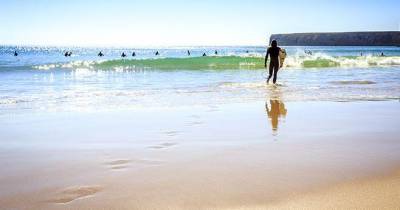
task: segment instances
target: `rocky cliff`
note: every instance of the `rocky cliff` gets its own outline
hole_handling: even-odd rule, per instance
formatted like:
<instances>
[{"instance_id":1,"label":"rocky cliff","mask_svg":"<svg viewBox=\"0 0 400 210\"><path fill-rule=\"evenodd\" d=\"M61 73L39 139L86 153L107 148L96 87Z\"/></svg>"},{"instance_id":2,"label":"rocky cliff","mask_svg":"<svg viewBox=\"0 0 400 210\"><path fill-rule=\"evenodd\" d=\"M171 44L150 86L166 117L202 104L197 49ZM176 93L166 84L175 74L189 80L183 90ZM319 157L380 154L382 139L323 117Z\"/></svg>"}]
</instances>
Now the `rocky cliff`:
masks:
<instances>
[{"instance_id":1,"label":"rocky cliff","mask_svg":"<svg viewBox=\"0 0 400 210\"><path fill-rule=\"evenodd\" d=\"M279 45L286 46L400 46L400 31L383 31L379 32L347 32L325 33L304 33L282 34L274 34L270 37L270 41L274 39L278 41Z\"/></svg>"}]
</instances>

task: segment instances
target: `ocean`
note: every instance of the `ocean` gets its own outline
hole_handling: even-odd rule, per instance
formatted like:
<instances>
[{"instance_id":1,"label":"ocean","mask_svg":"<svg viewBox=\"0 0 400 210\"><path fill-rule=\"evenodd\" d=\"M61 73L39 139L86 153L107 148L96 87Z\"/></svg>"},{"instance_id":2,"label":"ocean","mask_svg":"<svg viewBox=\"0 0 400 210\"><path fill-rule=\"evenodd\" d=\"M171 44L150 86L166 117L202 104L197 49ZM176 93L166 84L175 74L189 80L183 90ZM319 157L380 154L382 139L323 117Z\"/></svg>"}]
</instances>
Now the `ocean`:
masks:
<instances>
[{"instance_id":1,"label":"ocean","mask_svg":"<svg viewBox=\"0 0 400 210\"><path fill-rule=\"evenodd\" d=\"M285 47L288 55L283 68L278 72L278 84L266 84L267 73L264 64L265 47L175 47L154 49L6 47L0 48L0 164L5 170L0 171L0 206L6 209L133 209L275 209L275 203L288 202L292 207L291 198L321 192L314 200L321 201L321 195L335 205L347 199L356 209L361 202L370 208L369 198L380 193L383 201L375 200L376 208L397 206L396 199L398 174L391 174L399 169L400 155L399 129L400 121L400 48L392 47ZM72 51L71 57L64 57L66 51ZM335 194L326 194L331 188ZM96 56L101 50L104 56ZM121 58L123 51L128 57Z\"/></svg>"},{"instance_id":2,"label":"ocean","mask_svg":"<svg viewBox=\"0 0 400 210\"><path fill-rule=\"evenodd\" d=\"M284 101L355 101L400 100L400 47L284 47L288 55L283 68L278 72L278 85L266 85L267 74L264 66L265 46L190 47L174 47L154 49L120 48L43 47L28 47L0 46L0 115L31 113L68 111L125 110L130 109L156 107L182 107L211 106L230 103L238 103L276 99ZM70 58L63 55L66 51L72 51ZM101 50L103 57L96 56ZM128 57L121 58L123 51ZM12 54L17 50L18 56ZM157 50L159 55L154 55ZM131 56L134 51L136 56ZM207 56L203 57L204 52Z\"/></svg>"}]
</instances>

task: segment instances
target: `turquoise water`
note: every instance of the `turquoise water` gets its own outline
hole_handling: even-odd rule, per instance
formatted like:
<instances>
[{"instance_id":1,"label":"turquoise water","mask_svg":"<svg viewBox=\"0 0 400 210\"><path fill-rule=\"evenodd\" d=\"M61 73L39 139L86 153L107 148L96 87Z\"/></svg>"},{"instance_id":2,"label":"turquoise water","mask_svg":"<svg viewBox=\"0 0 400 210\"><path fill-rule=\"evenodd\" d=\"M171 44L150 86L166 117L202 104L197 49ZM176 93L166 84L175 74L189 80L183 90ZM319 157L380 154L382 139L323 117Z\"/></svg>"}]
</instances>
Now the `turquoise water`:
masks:
<instances>
[{"instance_id":1,"label":"turquoise water","mask_svg":"<svg viewBox=\"0 0 400 210\"><path fill-rule=\"evenodd\" d=\"M188 47L153 49L123 49L111 48L105 49L93 48L15 47L2 46L0 50L0 114L52 111L85 111L134 109L140 107L208 106L229 103L239 103L251 101L262 101L272 97L287 101L347 101L370 100L398 100L400 96L400 48L396 47L286 47L288 54L284 68L279 72L278 85L265 85L266 74L263 65L264 47ZM66 50L74 52L70 58L62 56ZM119 56L124 51L128 56L123 59ZM101 50L105 57L98 57L97 54ZM313 55L306 54L304 50L311 50ZM13 57L14 50L18 51L19 56ZM160 51L159 57L154 55L155 51ZM210 56L204 57L200 56L205 52ZM132 51L136 53L136 57L131 56ZM189 48L191 56L186 55ZM216 49L219 55L213 55ZM379 56L382 52L386 56Z\"/></svg>"}]
</instances>

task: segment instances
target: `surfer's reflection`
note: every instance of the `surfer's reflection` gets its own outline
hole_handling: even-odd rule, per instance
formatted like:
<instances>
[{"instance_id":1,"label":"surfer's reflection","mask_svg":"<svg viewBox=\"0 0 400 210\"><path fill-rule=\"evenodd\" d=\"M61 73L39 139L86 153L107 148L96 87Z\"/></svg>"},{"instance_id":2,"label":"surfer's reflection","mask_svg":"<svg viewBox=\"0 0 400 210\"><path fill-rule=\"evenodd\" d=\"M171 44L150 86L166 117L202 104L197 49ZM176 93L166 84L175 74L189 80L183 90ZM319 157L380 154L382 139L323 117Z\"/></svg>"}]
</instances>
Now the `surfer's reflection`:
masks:
<instances>
[{"instance_id":1,"label":"surfer's reflection","mask_svg":"<svg viewBox=\"0 0 400 210\"><path fill-rule=\"evenodd\" d=\"M286 117L287 111L283 102L279 100L269 100L269 104L267 100L265 107L266 105L266 111L271 122L272 129L274 134L277 134L279 121L281 117ZM270 107L269 109L269 105L270 103Z\"/></svg>"}]
</instances>

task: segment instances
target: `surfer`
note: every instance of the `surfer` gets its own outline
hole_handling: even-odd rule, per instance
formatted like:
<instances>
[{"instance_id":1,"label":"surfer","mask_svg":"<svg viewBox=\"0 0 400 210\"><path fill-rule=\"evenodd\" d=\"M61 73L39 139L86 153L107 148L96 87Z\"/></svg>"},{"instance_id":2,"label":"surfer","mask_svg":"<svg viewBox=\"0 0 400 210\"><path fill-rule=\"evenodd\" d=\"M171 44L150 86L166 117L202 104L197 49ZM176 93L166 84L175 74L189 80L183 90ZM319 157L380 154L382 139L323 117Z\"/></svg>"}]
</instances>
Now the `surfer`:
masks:
<instances>
[{"instance_id":1,"label":"surfer","mask_svg":"<svg viewBox=\"0 0 400 210\"><path fill-rule=\"evenodd\" d=\"M218 55L218 51L216 49L214 54L217 55Z\"/></svg>"},{"instance_id":2,"label":"surfer","mask_svg":"<svg viewBox=\"0 0 400 210\"><path fill-rule=\"evenodd\" d=\"M72 52L71 50L68 54L69 58L70 56L71 58Z\"/></svg>"},{"instance_id":3,"label":"surfer","mask_svg":"<svg viewBox=\"0 0 400 210\"><path fill-rule=\"evenodd\" d=\"M155 55L158 56L159 55L159 51L156 51Z\"/></svg>"},{"instance_id":4,"label":"surfer","mask_svg":"<svg viewBox=\"0 0 400 210\"><path fill-rule=\"evenodd\" d=\"M267 82L268 84L270 80L273 75L273 82L275 85L277 78L277 74L280 67L279 56L281 49L282 48L279 48L276 40L273 40L271 43L271 47L268 48L267 51L265 58L265 68L267 67L268 55L271 58L269 66L269 76L267 80Z\"/></svg>"},{"instance_id":5,"label":"surfer","mask_svg":"<svg viewBox=\"0 0 400 210\"><path fill-rule=\"evenodd\" d=\"M304 50L305 54L310 55L312 55L312 51L310 50L305 50L305 52Z\"/></svg>"},{"instance_id":6,"label":"surfer","mask_svg":"<svg viewBox=\"0 0 400 210\"><path fill-rule=\"evenodd\" d=\"M132 54L132 57L135 57L136 55L136 53L134 51Z\"/></svg>"},{"instance_id":7,"label":"surfer","mask_svg":"<svg viewBox=\"0 0 400 210\"><path fill-rule=\"evenodd\" d=\"M18 56L18 55L17 51L14 51L14 56Z\"/></svg>"},{"instance_id":8,"label":"surfer","mask_svg":"<svg viewBox=\"0 0 400 210\"><path fill-rule=\"evenodd\" d=\"M66 57L68 57L68 51L66 51L64 55Z\"/></svg>"},{"instance_id":9,"label":"surfer","mask_svg":"<svg viewBox=\"0 0 400 210\"><path fill-rule=\"evenodd\" d=\"M203 57L207 56L206 53L203 53L202 57L203 55Z\"/></svg>"},{"instance_id":10,"label":"surfer","mask_svg":"<svg viewBox=\"0 0 400 210\"><path fill-rule=\"evenodd\" d=\"M121 55L121 57L126 57L126 55L124 51Z\"/></svg>"},{"instance_id":11,"label":"surfer","mask_svg":"<svg viewBox=\"0 0 400 210\"><path fill-rule=\"evenodd\" d=\"M187 55L190 56L191 54L189 50L187 50Z\"/></svg>"},{"instance_id":12,"label":"surfer","mask_svg":"<svg viewBox=\"0 0 400 210\"><path fill-rule=\"evenodd\" d=\"M101 50L98 54L99 57L105 56L104 55Z\"/></svg>"},{"instance_id":13,"label":"surfer","mask_svg":"<svg viewBox=\"0 0 400 210\"><path fill-rule=\"evenodd\" d=\"M381 57L384 57L385 56L383 52L381 53Z\"/></svg>"}]
</instances>

